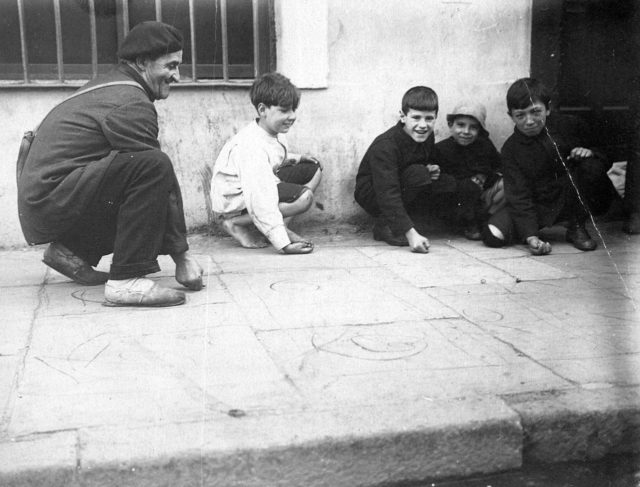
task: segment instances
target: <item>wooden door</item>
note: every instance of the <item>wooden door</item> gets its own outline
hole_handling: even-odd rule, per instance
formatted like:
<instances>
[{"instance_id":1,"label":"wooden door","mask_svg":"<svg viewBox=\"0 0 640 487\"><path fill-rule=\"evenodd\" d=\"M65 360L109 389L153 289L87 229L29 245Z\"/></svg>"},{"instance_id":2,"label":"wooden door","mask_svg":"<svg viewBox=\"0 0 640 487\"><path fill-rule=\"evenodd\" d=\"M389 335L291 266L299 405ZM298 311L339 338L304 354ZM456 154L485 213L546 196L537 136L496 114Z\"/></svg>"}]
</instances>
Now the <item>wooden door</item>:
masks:
<instances>
[{"instance_id":1,"label":"wooden door","mask_svg":"<svg viewBox=\"0 0 640 487\"><path fill-rule=\"evenodd\" d=\"M553 109L581 116L588 122L594 144L605 150L612 161L625 160L632 130L631 96L640 74L639 63L640 35L640 0L533 0L532 43L531 75L545 82L553 91Z\"/></svg>"}]
</instances>

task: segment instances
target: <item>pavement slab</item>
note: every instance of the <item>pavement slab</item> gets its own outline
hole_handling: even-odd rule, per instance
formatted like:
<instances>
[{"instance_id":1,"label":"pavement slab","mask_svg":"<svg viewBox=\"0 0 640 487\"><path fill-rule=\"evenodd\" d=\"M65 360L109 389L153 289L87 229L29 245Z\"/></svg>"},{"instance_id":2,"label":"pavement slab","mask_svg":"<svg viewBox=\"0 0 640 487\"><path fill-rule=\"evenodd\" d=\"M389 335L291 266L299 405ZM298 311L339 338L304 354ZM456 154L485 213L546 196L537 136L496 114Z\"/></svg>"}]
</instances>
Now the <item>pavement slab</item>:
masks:
<instances>
[{"instance_id":1,"label":"pavement slab","mask_svg":"<svg viewBox=\"0 0 640 487\"><path fill-rule=\"evenodd\" d=\"M270 249L244 250L229 239L202 234L191 236L191 248L204 269L206 286L201 292L188 292L186 305L161 309L103 307L103 287L82 287L40 263L43 247L1 251L0 302L3 317L0 337L0 486L125 486L377 486L514 469L528 462L600 458L609 453L640 450L640 316L637 309L640 285L640 241L605 225L599 227L607 246L588 253L580 252L554 234L552 255L533 258L523 245L494 250L456 236L430 234L431 252L425 256L382 244L357 231L311 235L317 247L309 256L283 256ZM160 256L162 271L149 277L178 290L170 257ZM107 271L111 259L107 255L98 266Z\"/></svg>"}]
</instances>

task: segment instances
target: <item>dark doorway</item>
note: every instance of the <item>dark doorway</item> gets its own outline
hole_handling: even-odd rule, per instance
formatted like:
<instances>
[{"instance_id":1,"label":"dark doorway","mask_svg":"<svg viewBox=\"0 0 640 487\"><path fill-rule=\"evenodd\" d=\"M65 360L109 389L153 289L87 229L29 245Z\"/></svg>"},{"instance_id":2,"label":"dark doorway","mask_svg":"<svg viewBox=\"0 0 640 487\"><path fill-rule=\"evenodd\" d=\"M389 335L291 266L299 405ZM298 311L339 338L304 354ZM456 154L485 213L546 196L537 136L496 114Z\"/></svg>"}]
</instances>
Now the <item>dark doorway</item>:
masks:
<instances>
[{"instance_id":1,"label":"dark doorway","mask_svg":"<svg viewBox=\"0 0 640 487\"><path fill-rule=\"evenodd\" d=\"M631 96L640 73L639 65L640 33L640 0L533 0L531 74L546 83L553 91L553 109L577 115L585 119L591 128L594 144L604 149L611 161L626 160L632 131L633 121L630 108Z\"/></svg>"}]
</instances>

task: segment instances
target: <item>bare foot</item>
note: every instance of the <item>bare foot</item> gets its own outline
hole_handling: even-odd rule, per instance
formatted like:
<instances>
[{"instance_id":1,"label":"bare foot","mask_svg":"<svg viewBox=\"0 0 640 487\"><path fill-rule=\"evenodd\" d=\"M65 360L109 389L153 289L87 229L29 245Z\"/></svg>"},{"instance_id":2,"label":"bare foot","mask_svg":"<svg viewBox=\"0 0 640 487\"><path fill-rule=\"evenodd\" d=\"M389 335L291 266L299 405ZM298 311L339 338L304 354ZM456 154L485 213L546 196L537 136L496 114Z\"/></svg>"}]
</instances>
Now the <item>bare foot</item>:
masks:
<instances>
[{"instance_id":1,"label":"bare foot","mask_svg":"<svg viewBox=\"0 0 640 487\"><path fill-rule=\"evenodd\" d=\"M269 245L269 244L262 234L259 234L259 232L253 232L250 227L241 226L233 223L231 220L222 220L222 226L227 233L238 241L242 247L252 249L263 248Z\"/></svg>"}]
</instances>

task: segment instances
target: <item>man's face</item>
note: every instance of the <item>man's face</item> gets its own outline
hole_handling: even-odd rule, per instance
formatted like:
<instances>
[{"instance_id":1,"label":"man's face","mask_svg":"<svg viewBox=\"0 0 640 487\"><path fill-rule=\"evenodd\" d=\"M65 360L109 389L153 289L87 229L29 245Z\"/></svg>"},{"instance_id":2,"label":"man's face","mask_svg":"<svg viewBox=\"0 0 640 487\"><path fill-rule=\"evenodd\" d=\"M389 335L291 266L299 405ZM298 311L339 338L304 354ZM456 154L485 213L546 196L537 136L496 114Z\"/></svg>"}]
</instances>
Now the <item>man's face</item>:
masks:
<instances>
[{"instance_id":1,"label":"man's face","mask_svg":"<svg viewBox=\"0 0 640 487\"><path fill-rule=\"evenodd\" d=\"M511 118L520 132L529 137L533 137L539 134L544 128L546 124L546 119L550 112L543 103L538 101L523 109L512 109L509 114Z\"/></svg>"},{"instance_id":2,"label":"man's face","mask_svg":"<svg viewBox=\"0 0 640 487\"><path fill-rule=\"evenodd\" d=\"M480 124L474 117L466 116L456 116L453 121L450 128L452 136L456 143L463 146L467 146L473 143L478 137L480 130Z\"/></svg>"},{"instance_id":3,"label":"man's face","mask_svg":"<svg viewBox=\"0 0 640 487\"><path fill-rule=\"evenodd\" d=\"M175 82L179 82L180 76L178 68L182 61L182 51L177 51L159 57L154 60L146 60L139 66L142 72L143 77L153 92L156 99L165 99L169 96L170 84Z\"/></svg>"},{"instance_id":4,"label":"man's face","mask_svg":"<svg viewBox=\"0 0 640 487\"><path fill-rule=\"evenodd\" d=\"M287 133L296 120L296 114L294 109L290 107L283 107L279 105L267 106L263 103L258 104L258 112L260 116L260 126L272 135L276 135L279 133Z\"/></svg>"},{"instance_id":5,"label":"man's face","mask_svg":"<svg viewBox=\"0 0 640 487\"><path fill-rule=\"evenodd\" d=\"M410 108L406 114L401 112L400 120L403 125L404 130L415 142L420 143L425 142L429 136L433 131L437 115L437 111L421 110L417 110Z\"/></svg>"}]
</instances>

